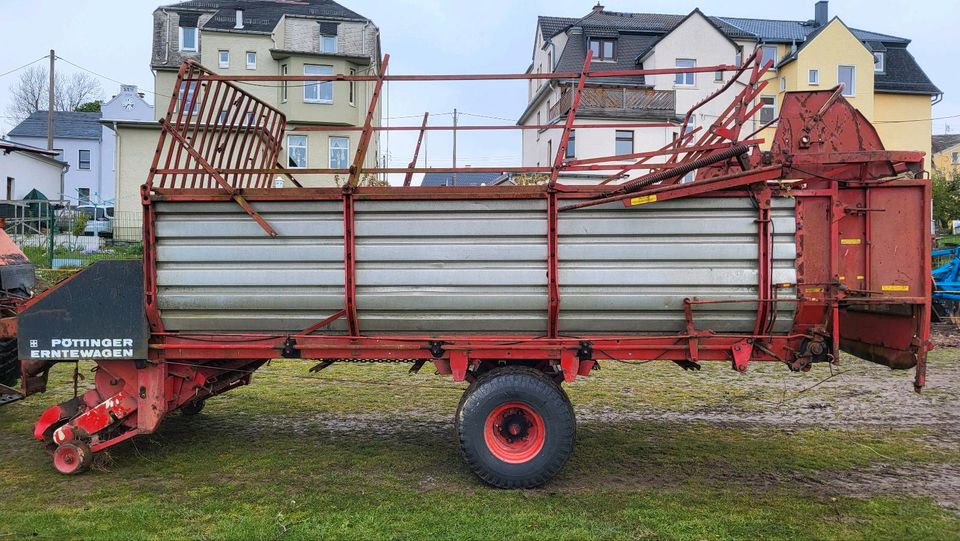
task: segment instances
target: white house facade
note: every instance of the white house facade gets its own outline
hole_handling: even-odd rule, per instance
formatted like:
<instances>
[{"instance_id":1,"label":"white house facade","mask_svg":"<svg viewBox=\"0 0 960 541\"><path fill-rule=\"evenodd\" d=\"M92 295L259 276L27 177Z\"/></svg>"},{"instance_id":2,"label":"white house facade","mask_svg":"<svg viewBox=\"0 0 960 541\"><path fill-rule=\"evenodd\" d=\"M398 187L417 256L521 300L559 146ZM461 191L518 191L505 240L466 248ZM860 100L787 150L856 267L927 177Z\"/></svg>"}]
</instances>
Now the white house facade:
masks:
<instances>
[{"instance_id":1,"label":"white house facade","mask_svg":"<svg viewBox=\"0 0 960 541\"><path fill-rule=\"evenodd\" d=\"M0 200L20 200L35 189L52 199L61 191L68 165L58 160L56 152L26 145L8 140L0 140Z\"/></svg>"}]
</instances>

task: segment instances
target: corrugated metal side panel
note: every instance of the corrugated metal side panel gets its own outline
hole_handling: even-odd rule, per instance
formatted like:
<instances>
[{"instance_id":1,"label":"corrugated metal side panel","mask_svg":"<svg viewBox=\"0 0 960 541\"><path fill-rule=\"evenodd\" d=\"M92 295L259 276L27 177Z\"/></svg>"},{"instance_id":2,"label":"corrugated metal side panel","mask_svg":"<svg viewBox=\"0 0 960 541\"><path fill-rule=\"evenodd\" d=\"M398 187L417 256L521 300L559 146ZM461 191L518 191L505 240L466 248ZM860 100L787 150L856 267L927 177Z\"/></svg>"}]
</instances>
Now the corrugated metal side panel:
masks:
<instances>
[{"instance_id":1,"label":"corrugated metal side panel","mask_svg":"<svg viewBox=\"0 0 960 541\"><path fill-rule=\"evenodd\" d=\"M408 332L441 333L543 333L546 329L546 201L537 200L408 201L356 201L357 301L361 331L369 334Z\"/></svg>"},{"instance_id":2,"label":"corrugated metal side panel","mask_svg":"<svg viewBox=\"0 0 960 541\"><path fill-rule=\"evenodd\" d=\"M541 334L546 331L546 221L544 200L492 200L484 201L356 201L357 304L363 333L474 333ZM748 198L710 198L666 202L627 208L618 204L560 213L561 332L566 334L679 332L684 329L683 298L708 300L756 298L757 265L756 210ZM281 235L273 240L234 203L157 203L158 279L162 317L169 330L297 332L343 308L343 228L340 202L256 202L255 207ZM792 199L774 200L775 282L795 284L795 211ZM726 332L752 332L756 304L697 306L695 316L698 328ZM795 289L782 290L776 332L787 332L793 320ZM345 332L344 320L334 323L333 332Z\"/></svg>"},{"instance_id":3,"label":"corrugated metal side panel","mask_svg":"<svg viewBox=\"0 0 960 541\"><path fill-rule=\"evenodd\" d=\"M561 213L559 221L559 246L561 297L560 332L565 334L606 333L680 332L684 330L683 299L721 300L728 299L756 299L758 277L757 210L749 198L692 198L631 207L618 203ZM796 219L793 199L783 198L772 201L772 214L774 237L774 283L796 283ZM726 332L753 332L757 303L699 305L693 312L697 328ZM776 332L787 332L792 324L795 301L778 302ZM780 297L795 300L795 288L780 290Z\"/></svg>"},{"instance_id":4,"label":"corrugated metal side panel","mask_svg":"<svg viewBox=\"0 0 960 541\"><path fill-rule=\"evenodd\" d=\"M270 239L261 228L233 202L213 203L156 203L157 275L159 304L164 324L168 330L201 331L295 331L304 329L342 309L344 296L343 239L342 206L339 202L254 202L254 207L280 235ZM341 333L347 331L343 320L333 323L332 330Z\"/></svg>"}]
</instances>

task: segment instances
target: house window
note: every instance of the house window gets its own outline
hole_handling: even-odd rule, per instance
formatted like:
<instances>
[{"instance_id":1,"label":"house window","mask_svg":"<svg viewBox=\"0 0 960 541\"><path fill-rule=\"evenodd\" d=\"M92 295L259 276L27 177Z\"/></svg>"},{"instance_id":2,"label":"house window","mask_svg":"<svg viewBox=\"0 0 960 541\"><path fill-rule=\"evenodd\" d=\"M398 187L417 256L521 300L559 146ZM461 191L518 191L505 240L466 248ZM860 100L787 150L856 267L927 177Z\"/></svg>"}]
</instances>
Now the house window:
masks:
<instances>
[{"instance_id":1,"label":"house window","mask_svg":"<svg viewBox=\"0 0 960 541\"><path fill-rule=\"evenodd\" d=\"M178 95L178 107L182 106L184 111L189 111L189 114L193 115L197 114L198 108L196 93L197 85L198 84L195 80L194 82L183 82L181 83Z\"/></svg>"},{"instance_id":2,"label":"house window","mask_svg":"<svg viewBox=\"0 0 960 541\"><path fill-rule=\"evenodd\" d=\"M251 70L255 70L257 67L257 53L253 51L246 51L246 69Z\"/></svg>"},{"instance_id":3,"label":"house window","mask_svg":"<svg viewBox=\"0 0 960 541\"><path fill-rule=\"evenodd\" d=\"M542 121L541 112L537 110L537 126L541 126L542 125ZM540 139L540 128L538 128L537 131L537 141L541 140Z\"/></svg>"},{"instance_id":4,"label":"house window","mask_svg":"<svg viewBox=\"0 0 960 541\"><path fill-rule=\"evenodd\" d=\"M843 84L844 87L841 95L850 97L855 96L856 91L855 78L856 70L855 66L850 66L840 65L838 68L838 83Z\"/></svg>"},{"instance_id":5,"label":"house window","mask_svg":"<svg viewBox=\"0 0 960 541\"><path fill-rule=\"evenodd\" d=\"M956 165L960 164L960 152L953 152L952 155L952 165Z\"/></svg>"},{"instance_id":6,"label":"house window","mask_svg":"<svg viewBox=\"0 0 960 541\"><path fill-rule=\"evenodd\" d=\"M695 86L695 73L676 73L674 84L680 86ZM692 68L696 67L696 61L693 59L676 59L675 64L676 68Z\"/></svg>"},{"instance_id":7,"label":"house window","mask_svg":"<svg viewBox=\"0 0 960 541\"><path fill-rule=\"evenodd\" d=\"M223 69L229 68L230 62L230 54L228 50L220 50L218 53L219 67Z\"/></svg>"},{"instance_id":8,"label":"house window","mask_svg":"<svg viewBox=\"0 0 960 541\"><path fill-rule=\"evenodd\" d=\"M11 200L13 199L15 180L13 177L6 177L6 200Z\"/></svg>"},{"instance_id":9,"label":"house window","mask_svg":"<svg viewBox=\"0 0 960 541\"><path fill-rule=\"evenodd\" d=\"M780 80L780 91L782 92L786 91L787 83L786 77L781 77Z\"/></svg>"},{"instance_id":10,"label":"house window","mask_svg":"<svg viewBox=\"0 0 960 541\"><path fill-rule=\"evenodd\" d=\"M78 200L80 204L90 204L90 188L77 188L78 196Z\"/></svg>"},{"instance_id":11,"label":"house window","mask_svg":"<svg viewBox=\"0 0 960 541\"><path fill-rule=\"evenodd\" d=\"M610 61L614 60L615 52L615 40L611 39L606 39L590 38L589 43L590 49L593 53L593 60Z\"/></svg>"},{"instance_id":12,"label":"house window","mask_svg":"<svg viewBox=\"0 0 960 541\"><path fill-rule=\"evenodd\" d=\"M349 104L354 106L355 102L356 81L349 81L348 87L349 95ZM352 68L348 71L350 76L356 76L356 69Z\"/></svg>"},{"instance_id":13,"label":"house window","mask_svg":"<svg viewBox=\"0 0 960 541\"><path fill-rule=\"evenodd\" d=\"M79 150L78 158L79 162L78 168L81 170L89 170L91 167L91 150Z\"/></svg>"},{"instance_id":14,"label":"house window","mask_svg":"<svg viewBox=\"0 0 960 541\"><path fill-rule=\"evenodd\" d=\"M885 70L885 52L874 52L873 55L875 64L874 65L874 71L878 73L883 73Z\"/></svg>"},{"instance_id":15,"label":"house window","mask_svg":"<svg viewBox=\"0 0 960 541\"><path fill-rule=\"evenodd\" d=\"M180 27L180 45L179 50L184 51L193 52L197 51L197 27Z\"/></svg>"},{"instance_id":16,"label":"house window","mask_svg":"<svg viewBox=\"0 0 960 541\"><path fill-rule=\"evenodd\" d=\"M549 163L553 163L554 161L555 156L553 154L552 140L548 140L547 149L547 162Z\"/></svg>"},{"instance_id":17,"label":"house window","mask_svg":"<svg viewBox=\"0 0 960 541\"><path fill-rule=\"evenodd\" d=\"M776 98L773 96L763 96L759 99L762 106L759 119L761 123L766 124L771 122L774 120L776 113Z\"/></svg>"},{"instance_id":18,"label":"house window","mask_svg":"<svg viewBox=\"0 0 960 541\"><path fill-rule=\"evenodd\" d=\"M617 130L615 134L615 154L617 155L634 154L634 131L625 131Z\"/></svg>"},{"instance_id":19,"label":"house window","mask_svg":"<svg viewBox=\"0 0 960 541\"><path fill-rule=\"evenodd\" d=\"M715 73L715 82L723 82L724 78L724 76L723 71L718 71L716 72Z\"/></svg>"},{"instance_id":20,"label":"house window","mask_svg":"<svg viewBox=\"0 0 960 541\"><path fill-rule=\"evenodd\" d=\"M321 35L320 40L321 49L321 53L337 53L337 35Z\"/></svg>"},{"instance_id":21,"label":"house window","mask_svg":"<svg viewBox=\"0 0 960 541\"><path fill-rule=\"evenodd\" d=\"M285 103L288 99L288 81L284 80L281 84L281 101ZM283 63L280 67L280 76L288 76L288 65Z\"/></svg>"},{"instance_id":22,"label":"house window","mask_svg":"<svg viewBox=\"0 0 960 541\"><path fill-rule=\"evenodd\" d=\"M571 130L569 136L568 144L566 149L565 158L575 158L576 154L576 130Z\"/></svg>"},{"instance_id":23,"label":"house window","mask_svg":"<svg viewBox=\"0 0 960 541\"><path fill-rule=\"evenodd\" d=\"M227 122L227 112L225 111L220 111L219 115L218 116L218 123L222 125L226 124Z\"/></svg>"},{"instance_id":24,"label":"house window","mask_svg":"<svg viewBox=\"0 0 960 541\"><path fill-rule=\"evenodd\" d=\"M778 58L777 46L773 45L766 45L761 48L761 62L763 66L767 66L768 62L773 62L774 67Z\"/></svg>"},{"instance_id":25,"label":"house window","mask_svg":"<svg viewBox=\"0 0 960 541\"><path fill-rule=\"evenodd\" d=\"M349 167L348 163L349 157L349 138L333 136L329 138L329 167L332 169L345 169Z\"/></svg>"},{"instance_id":26,"label":"house window","mask_svg":"<svg viewBox=\"0 0 960 541\"><path fill-rule=\"evenodd\" d=\"M808 72L808 83L811 85L819 85L820 80L819 73L819 69L810 69Z\"/></svg>"},{"instance_id":27,"label":"house window","mask_svg":"<svg viewBox=\"0 0 960 541\"><path fill-rule=\"evenodd\" d=\"M741 51L737 51L735 55L735 65L739 68L742 64L742 53Z\"/></svg>"},{"instance_id":28,"label":"house window","mask_svg":"<svg viewBox=\"0 0 960 541\"><path fill-rule=\"evenodd\" d=\"M549 70L553 70L554 66L552 58L552 52L548 50L547 55L547 60L548 68Z\"/></svg>"},{"instance_id":29,"label":"house window","mask_svg":"<svg viewBox=\"0 0 960 541\"><path fill-rule=\"evenodd\" d=\"M307 136L303 135L288 135L287 140L288 168L303 168L307 167Z\"/></svg>"},{"instance_id":30,"label":"house window","mask_svg":"<svg viewBox=\"0 0 960 541\"><path fill-rule=\"evenodd\" d=\"M304 101L310 103L333 103L333 85L332 81L321 82L317 81L313 81L305 83L304 90ZM304 64L304 75L333 75L333 67L326 65L318 65Z\"/></svg>"}]
</instances>

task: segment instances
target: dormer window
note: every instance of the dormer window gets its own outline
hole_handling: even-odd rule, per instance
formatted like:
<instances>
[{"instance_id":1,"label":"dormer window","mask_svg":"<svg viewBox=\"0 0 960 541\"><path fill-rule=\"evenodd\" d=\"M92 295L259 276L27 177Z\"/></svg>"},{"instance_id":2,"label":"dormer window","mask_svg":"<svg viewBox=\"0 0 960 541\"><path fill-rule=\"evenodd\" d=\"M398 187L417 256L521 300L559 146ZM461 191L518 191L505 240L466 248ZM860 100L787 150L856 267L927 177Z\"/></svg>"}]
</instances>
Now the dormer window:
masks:
<instances>
[{"instance_id":1,"label":"dormer window","mask_svg":"<svg viewBox=\"0 0 960 541\"><path fill-rule=\"evenodd\" d=\"M320 53L333 54L338 52L338 23L324 22L319 22L320 48Z\"/></svg>"},{"instance_id":2,"label":"dormer window","mask_svg":"<svg viewBox=\"0 0 960 541\"><path fill-rule=\"evenodd\" d=\"M778 57L778 51L776 45L766 45L761 47L761 60L762 66L772 62L772 69L775 68Z\"/></svg>"},{"instance_id":3,"label":"dormer window","mask_svg":"<svg viewBox=\"0 0 960 541\"><path fill-rule=\"evenodd\" d=\"M337 35L321 35L321 53L337 53Z\"/></svg>"},{"instance_id":4,"label":"dormer window","mask_svg":"<svg viewBox=\"0 0 960 541\"><path fill-rule=\"evenodd\" d=\"M590 38L589 43L590 49L593 53L593 59L603 61L613 61L615 57L615 46L616 40L610 39Z\"/></svg>"},{"instance_id":5,"label":"dormer window","mask_svg":"<svg viewBox=\"0 0 960 541\"><path fill-rule=\"evenodd\" d=\"M197 27L180 27L180 51L195 52L197 51Z\"/></svg>"},{"instance_id":6,"label":"dormer window","mask_svg":"<svg viewBox=\"0 0 960 541\"><path fill-rule=\"evenodd\" d=\"M874 71L877 73L884 73L885 69L885 52L874 52L873 55L875 64L874 65Z\"/></svg>"}]
</instances>

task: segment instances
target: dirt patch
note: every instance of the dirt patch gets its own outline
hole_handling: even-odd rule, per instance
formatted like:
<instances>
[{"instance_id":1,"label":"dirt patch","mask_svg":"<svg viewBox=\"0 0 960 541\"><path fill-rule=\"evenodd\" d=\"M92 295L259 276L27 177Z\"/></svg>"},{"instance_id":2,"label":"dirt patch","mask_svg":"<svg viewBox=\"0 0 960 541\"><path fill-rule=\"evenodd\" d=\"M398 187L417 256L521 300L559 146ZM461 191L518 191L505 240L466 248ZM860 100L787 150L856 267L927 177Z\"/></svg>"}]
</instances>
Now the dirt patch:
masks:
<instances>
[{"instance_id":1,"label":"dirt patch","mask_svg":"<svg viewBox=\"0 0 960 541\"><path fill-rule=\"evenodd\" d=\"M850 496L865 498L894 494L928 497L934 500L942 507L956 513L960 513L960 466L953 464L925 465L912 468L894 467L882 464L877 464L868 470L830 470L820 471L813 474L798 474L786 480L792 483L804 486L822 495Z\"/></svg>"},{"instance_id":2,"label":"dirt patch","mask_svg":"<svg viewBox=\"0 0 960 541\"><path fill-rule=\"evenodd\" d=\"M931 329L931 341L936 347L943 348L960 348L960 327L953 323L945 320L944 322L932 324Z\"/></svg>"}]
</instances>

